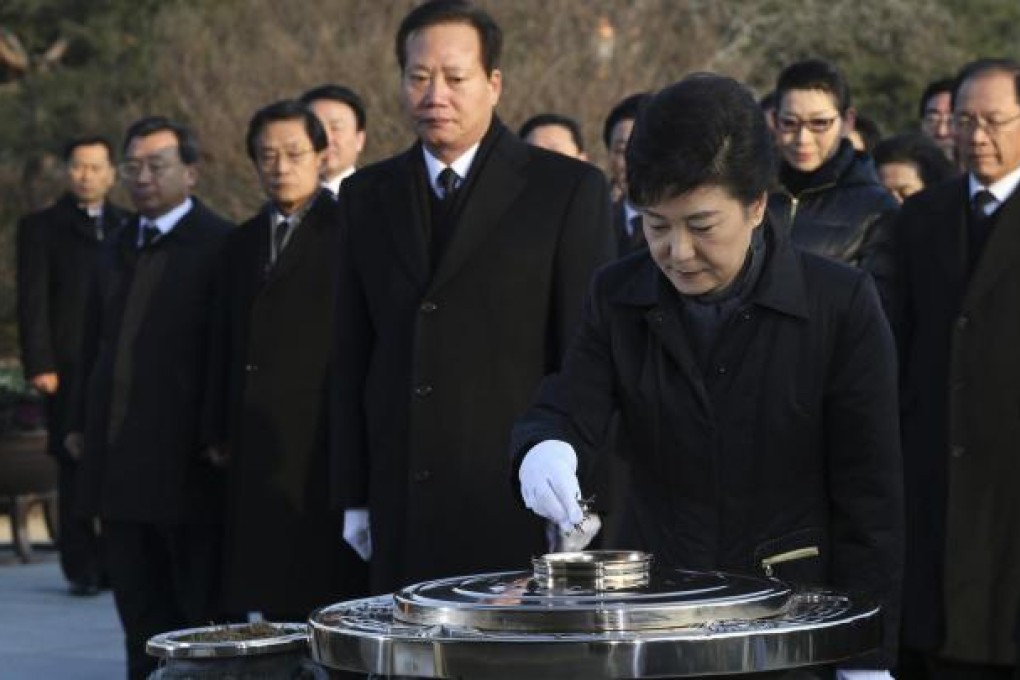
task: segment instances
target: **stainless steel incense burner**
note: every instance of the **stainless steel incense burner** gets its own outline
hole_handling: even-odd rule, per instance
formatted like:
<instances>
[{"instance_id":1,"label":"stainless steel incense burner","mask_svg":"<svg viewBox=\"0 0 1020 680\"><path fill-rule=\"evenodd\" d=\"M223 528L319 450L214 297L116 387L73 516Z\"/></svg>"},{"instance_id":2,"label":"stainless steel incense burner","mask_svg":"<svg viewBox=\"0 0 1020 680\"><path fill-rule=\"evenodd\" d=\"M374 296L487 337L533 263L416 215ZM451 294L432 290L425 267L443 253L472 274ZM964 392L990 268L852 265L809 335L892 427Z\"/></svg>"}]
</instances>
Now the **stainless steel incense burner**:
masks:
<instances>
[{"instance_id":1,"label":"stainless steel incense burner","mask_svg":"<svg viewBox=\"0 0 1020 680\"><path fill-rule=\"evenodd\" d=\"M533 570L442 579L410 586L394 594L340 603L318 610L309 618L312 657L323 666L387 676L481 679L645 678L757 673L839 662L877 648L881 640L881 609L874 603L842 593L797 590L779 580L721 573L655 568L651 554L631 551L590 551L550 554L533 559Z\"/></svg>"}]
</instances>

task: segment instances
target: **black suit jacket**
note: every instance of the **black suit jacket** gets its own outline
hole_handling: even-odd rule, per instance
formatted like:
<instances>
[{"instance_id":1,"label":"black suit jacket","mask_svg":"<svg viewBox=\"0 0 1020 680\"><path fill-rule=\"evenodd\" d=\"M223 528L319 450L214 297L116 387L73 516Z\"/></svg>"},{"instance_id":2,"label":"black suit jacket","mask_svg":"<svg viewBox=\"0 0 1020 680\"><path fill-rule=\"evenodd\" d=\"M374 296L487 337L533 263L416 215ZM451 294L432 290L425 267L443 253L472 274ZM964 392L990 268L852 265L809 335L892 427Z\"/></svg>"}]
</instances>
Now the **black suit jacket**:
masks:
<instances>
[{"instance_id":1,"label":"black suit jacket","mask_svg":"<svg viewBox=\"0 0 1020 680\"><path fill-rule=\"evenodd\" d=\"M137 250L138 219L135 215L107 249L91 294L82 346L82 372L88 382L76 390L71 428L85 433L85 451L81 463L81 512L106 519L160 523L178 523L188 521L219 521L218 486L220 477L202 457L201 425L214 275L230 224L195 198L194 206L167 235L145 250Z\"/></svg>"},{"instance_id":2,"label":"black suit jacket","mask_svg":"<svg viewBox=\"0 0 1020 680\"><path fill-rule=\"evenodd\" d=\"M993 216L994 226L973 271L969 273L967 176L929 188L905 202L895 227L896 263L890 313L902 352L902 418L908 523L903 644L963 661L1017 665L1017 640L1020 621L1020 505L1017 501L1017 482L1020 478L1020 350L1020 191L1015 191Z\"/></svg>"},{"instance_id":3,"label":"black suit jacket","mask_svg":"<svg viewBox=\"0 0 1020 680\"><path fill-rule=\"evenodd\" d=\"M337 322L336 490L340 507L370 507L373 538L372 587L379 592L425 578L525 566L530 556L544 549L542 522L515 503L508 488L509 464L505 454L512 419L525 407L541 376L556 368L579 315L583 293L594 267L613 256L608 193L604 178L593 166L523 144L497 120L486 134L460 195L454 232L433 275L427 253L428 190L422 178L422 148L418 143L405 153L362 170L343 183L339 200L343 214Z\"/></svg>"},{"instance_id":4,"label":"black suit jacket","mask_svg":"<svg viewBox=\"0 0 1020 680\"><path fill-rule=\"evenodd\" d=\"M326 189L312 203L275 265L269 267L270 209L264 210L229 235L221 271L210 374L211 441L226 443L230 455L228 480L224 604L227 612L263 611L274 615L305 616L317 605L361 595L365 588L365 566L340 539L342 525L337 513L330 512L327 443L329 361L333 344L334 285L339 208ZM266 536L273 536L273 550L266 550Z\"/></svg>"}]
</instances>

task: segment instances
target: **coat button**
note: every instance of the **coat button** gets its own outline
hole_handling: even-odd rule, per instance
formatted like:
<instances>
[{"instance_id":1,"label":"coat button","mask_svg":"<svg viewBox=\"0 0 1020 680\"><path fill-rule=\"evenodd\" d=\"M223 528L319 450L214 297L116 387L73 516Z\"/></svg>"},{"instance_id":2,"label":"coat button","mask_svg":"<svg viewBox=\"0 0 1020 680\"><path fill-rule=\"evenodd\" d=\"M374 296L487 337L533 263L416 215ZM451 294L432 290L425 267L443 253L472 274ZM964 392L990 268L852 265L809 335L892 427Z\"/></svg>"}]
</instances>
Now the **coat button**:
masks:
<instances>
[{"instance_id":1,"label":"coat button","mask_svg":"<svg viewBox=\"0 0 1020 680\"><path fill-rule=\"evenodd\" d=\"M414 392L416 396L423 398L429 396L433 390L432 386L426 384L422 384L415 387Z\"/></svg>"},{"instance_id":2,"label":"coat button","mask_svg":"<svg viewBox=\"0 0 1020 680\"><path fill-rule=\"evenodd\" d=\"M254 373L258 371L259 367L255 364L250 363L245 365L245 371L248 373Z\"/></svg>"},{"instance_id":3,"label":"coat button","mask_svg":"<svg viewBox=\"0 0 1020 680\"><path fill-rule=\"evenodd\" d=\"M430 478L431 474L429 470L419 470L414 473L413 478L415 482L422 482L426 481Z\"/></svg>"},{"instance_id":4,"label":"coat button","mask_svg":"<svg viewBox=\"0 0 1020 680\"><path fill-rule=\"evenodd\" d=\"M740 313L739 318L744 321L747 321L751 319L752 315L752 314L749 310L745 310Z\"/></svg>"},{"instance_id":5,"label":"coat button","mask_svg":"<svg viewBox=\"0 0 1020 680\"><path fill-rule=\"evenodd\" d=\"M426 301L420 304L420 311L424 313L430 313L435 312L438 308L437 304L431 301Z\"/></svg>"},{"instance_id":6,"label":"coat button","mask_svg":"<svg viewBox=\"0 0 1020 680\"><path fill-rule=\"evenodd\" d=\"M717 374L721 375L725 375L727 372L727 367L723 365L719 365L716 369Z\"/></svg>"},{"instance_id":7,"label":"coat button","mask_svg":"<svg viewBox=\"0 0 1020 680\"><path fill-rule=\"evenodd\" d=\"M951 448L951 456L954 458L960 458L964 456L965 452L965 448L961 445L953 445Z\"/></svg>"},{"instance_id":8,"label":"coat button","mask_svg":"<svg viewBox=\"0 0 1020 680\"><path fill-rule=\"evenodd\" d=\"M955 325L957 330L962 330L966 329L970 321L968 316L962 315L956 319Z\"/></svg>"}]
</instances>

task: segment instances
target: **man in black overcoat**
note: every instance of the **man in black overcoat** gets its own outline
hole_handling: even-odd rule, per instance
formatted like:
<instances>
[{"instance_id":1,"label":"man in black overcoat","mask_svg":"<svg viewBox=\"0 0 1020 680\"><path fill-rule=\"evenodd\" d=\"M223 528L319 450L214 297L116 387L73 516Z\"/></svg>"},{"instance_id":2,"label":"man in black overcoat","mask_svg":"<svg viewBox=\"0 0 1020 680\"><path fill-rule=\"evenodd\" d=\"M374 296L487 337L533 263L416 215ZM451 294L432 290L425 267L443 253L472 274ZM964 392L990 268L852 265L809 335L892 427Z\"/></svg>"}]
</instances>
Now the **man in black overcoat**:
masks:
<instances>
[{"instance_id":1,"label":"man in black overcoat","mask_svg":"<svg viewBox=\"0 0 1020 680\"><path fill-rule=\"evenodd\" d=\"M603 126L603 140L609 155L608 172L613 193L612 218L613 231L616 241L616 253L619 258L646 246L638 211L627 200L626 167L625 151L638 113L650 98L650 94L641 92L629 95L618 102L609 112Z\"/></svg>"},{"instance_id":2,"label":"man in black overcoat","mask_svg":"<svg viewBox=\"0 0 1020 680\"><path fill-rule=\"evenodd\" d=\"M897 258L890 314L902 352L902 423L906 488L907 530L902 646L918 655L928 678L1011 678L1016 673L1020 624L1020 461L1020 348L1020 145L1020 64L1007 60L982 60L966 66L956 80L953 97L954 129L959 159L968 170L965 176L928 188L906 201L894 231Z\"/></svg>"},{"instance_id":3,"label":"man in black overcoat","mask_svg":"<svg viewBox=\"0 0 1020 680\"><path fill-rule=\"evenodd\" d=\"M210 374L213 440L228 465L228 494L223 585L224 610L235 616L257 611L272 620L304 621L313 608L365 594L368 569L349 546L341 541L341 516L330 512L327 437L329 359L333 343L334 291L338 208L328 189L320 189L318 171L327 146L326 129L310 108L298 101L282 101L258 111L250 122L246 145L269 201L262 211L229 236L223 261Z\"/></svg>"},{"instance_id":4,"label":"man in black overcoat","mask_svg":"<svg viewBox=\"0 0 1020 680\"><path fill-rule=\"evenodd\" d=\"M72 513L78 465L63 446L69 393L79 355L86 299L103 242L117 233L127 213L105 199L116 178L113 147L105 138L92 136L74 139L66 145L64 154L69 190L49 208L27 215L19 222L17 240L17 289L19 334L23 368L26 380L46 396L47 451L59 462L59 545L61 566L72 595L98 594L103 575L101 548L95 524Z\"/></svg>"},{"instance_id":5,"label":"man in black overcoat","mask_svg":"<svg viewBox=\"0 0 1020 680\"><path fill-rule=\"evenodd\" d=\"M345 509L345 538L371 560L372 589L378 593L426 578L524 566L533 554L544 552L543 523L516 504L508 490L509 464L504 454L513 418L526 406L542 375L556 368L580 312L580 306L591 272L612 255L608 194L603 175L591 165L524 144L493 115L501 90L500 29L487 14L462 0L443 0L419 5L403 21L395 41L402 73L402 99L419 139L408 151L360 171L342 185L339 201L342 217L336 351L335 483L340 508Z\"/></svg>"},{"instance_id":6,"label":"man in black overcoat","mask_svg":"<svg viewBox=\"0 0 1020 680\"><path fill-rule=\"evenodd\" d=\"M191 131L163 117L140 119L127 130L121 171L137 211L107 250L90 297L82 348L82 373L88 380L76 389L69 449L83 447L79 511L102 522L111 584L126 640L129 678L143 678L157 666L144 652L146 639L159 632L206 624L213 616L220 541L222 474L205 456L200 433L214 276L230 224L189 194L195 183L199 153Z\"/></svg>"}]
</instances>

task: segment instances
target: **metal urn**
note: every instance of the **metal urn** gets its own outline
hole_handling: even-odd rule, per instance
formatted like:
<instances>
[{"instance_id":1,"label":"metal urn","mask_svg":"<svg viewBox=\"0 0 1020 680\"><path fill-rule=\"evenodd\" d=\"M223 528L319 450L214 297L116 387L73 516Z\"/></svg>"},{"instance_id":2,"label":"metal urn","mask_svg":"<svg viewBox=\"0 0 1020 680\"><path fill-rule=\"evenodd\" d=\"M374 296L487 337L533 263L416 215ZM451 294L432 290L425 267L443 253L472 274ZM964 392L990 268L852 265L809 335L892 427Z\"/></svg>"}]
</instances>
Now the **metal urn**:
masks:
<instances>
[{"instance_id":1,"label":"metal urn","mask_svg":"<svg viewBox=\"0 0 1020 680\"><path fill-rule=\"evenodd\" d=\"M796 589L776 579L654 567L650 554L626 551L589 551L551 554L533 559L533 570L442 579L410 586L394 594L338 603L318 610L310 616L309 640L313 658L322 666L385 676L476 679L652 678L757 673L836 663L878 648L881 640L881 610L877 604L846 594Z\"/></svg>"}]
</instances>

